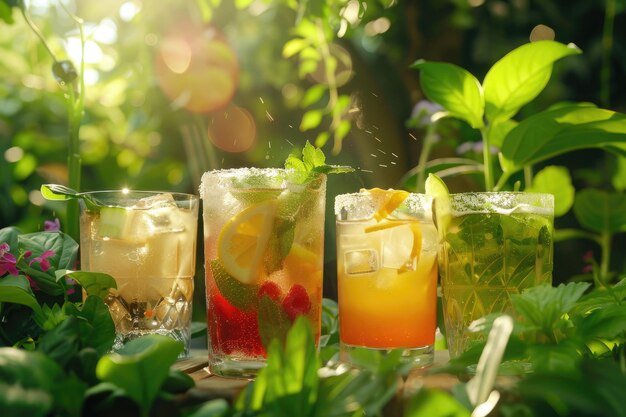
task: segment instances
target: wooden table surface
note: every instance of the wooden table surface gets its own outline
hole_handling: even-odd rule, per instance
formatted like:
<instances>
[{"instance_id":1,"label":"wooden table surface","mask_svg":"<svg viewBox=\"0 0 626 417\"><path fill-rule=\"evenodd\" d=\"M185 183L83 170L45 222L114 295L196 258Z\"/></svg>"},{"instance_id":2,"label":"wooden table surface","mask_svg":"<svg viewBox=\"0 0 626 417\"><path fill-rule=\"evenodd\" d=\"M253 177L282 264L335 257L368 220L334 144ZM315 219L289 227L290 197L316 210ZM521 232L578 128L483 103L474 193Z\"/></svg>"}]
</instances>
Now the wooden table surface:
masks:
<instances>
[{"instance_id":1,"label":"wooden table surface","mask_svg":"<svg viewBox=\"0 0 626 417\"><path fill-rule=\"evenodd\" d=\"M192 350L189 357L175 363L174 368L183 370L195 380L196 386L192 395L205 401L218 398L222 398L232 402L243 388L250 382L246 379L229 378L212 375L208 369L208 354L206 350ZM408 395L422 386L449 390L460 381L454 376L446 374L426 374L422 371L416 370L411 373L406 380L401 382L400 390L404 395ZM434 366L441 366L448 362L449 356L447 351L436 351Z\"/></svg>"}]
</instances>

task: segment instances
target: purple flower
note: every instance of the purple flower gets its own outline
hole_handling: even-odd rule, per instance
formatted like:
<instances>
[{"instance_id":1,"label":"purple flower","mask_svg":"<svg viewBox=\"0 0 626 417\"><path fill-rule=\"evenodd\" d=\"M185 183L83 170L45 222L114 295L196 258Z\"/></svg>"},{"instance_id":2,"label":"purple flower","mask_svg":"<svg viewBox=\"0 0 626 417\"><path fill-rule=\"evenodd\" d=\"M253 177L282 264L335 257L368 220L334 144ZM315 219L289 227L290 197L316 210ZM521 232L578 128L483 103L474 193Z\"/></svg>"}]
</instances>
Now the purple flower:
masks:
<instances>
[{"instance_id":1,"label":"purple flower","mask_svg":"<svg viewBox=\"0 0 626 417\"><path fill-rule=\"evenodd\" d=\"M16 267L16 259L14 255L9 252L10 248L7 242L3 242L5 243L0 244L0 276L4 276L7 272L12 275L16 276L19 274Z\"/></svg>"},{"instance_id":2,"label":"purple flower","mask_svg":"<svg viewBox=\"0 0 626 417\"><path fill-rule=\"evenodd\" d=\"M56 232L60 231L60 222L58 218L56 218L52 221L48 220L44 221L44 231L49 232Z\"/></svg>"},{"instance_id":3,"label":"purple flower","mask_svg":"<svg viewBox=\"0 0 626 417\"><path fill-rule=\"evenodd\" d=\"M421 100L413 107L411 114L411 119L415 118L418 119L418 126L426 126L433 123L432 118L434 114L444 111L443 107L436 103L425 100Z\"/></svg>"},{"instance_id":4,"label":"purple flower","mask_svg":"<svg viewBox=\"0 0 626 417\"><path fill-rule=\"evenodd\" d=\"M51 250L46 250L43 254L30 260L28 264L30 267L34 262L39 262L40 264L41 271L46 272L50 267L50 263L47 259L48 257L56 255L55 254L55 252Z\"/></svg>"}]
</instances>

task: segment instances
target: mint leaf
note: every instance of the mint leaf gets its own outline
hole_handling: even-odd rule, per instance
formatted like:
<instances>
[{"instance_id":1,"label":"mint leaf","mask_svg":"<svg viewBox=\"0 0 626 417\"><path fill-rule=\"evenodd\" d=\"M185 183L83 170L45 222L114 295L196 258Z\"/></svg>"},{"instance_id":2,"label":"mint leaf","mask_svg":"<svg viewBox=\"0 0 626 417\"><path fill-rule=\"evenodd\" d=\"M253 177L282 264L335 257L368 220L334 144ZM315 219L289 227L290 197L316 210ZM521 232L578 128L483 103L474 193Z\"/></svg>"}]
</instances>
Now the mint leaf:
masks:
<instances>
[{"instance_id":1,"label":"mint leaf","mask_svg":"<svg viewBox=\"0 0 626 417\"><path fill-rule=\"evenodd\" d=\"M285 168L294 171L295 181L301 183L307 182L312 180L320 174L341 173L354 172L354 168L347 166L327 165L325 161L326 157L321 149L314 146L307 141L302 151L302 155L301 159L292 154L288 156L285 162Z\"/></svg>"},{"instance_id":2,"label":"mint leaf","mask_svg":"<svg viewBox=\"0 0 626 417\"><path fill-rule=\"evenodd\" d=\"M86 291L89 296L93 295L105 300L107 296L110 288L117 288L116 282L112 276L105 273L95 272L75 271L62 269L55 272L57 282L66 276L74 280Z\"/></svg>"},{"instance_id":3,"label":"mint leaf","mask_svg":"<svg viewBox=\"0 0 626 417\"><path fill-rule=\"evenodd\" d=\"M269 347L272 339L278 339L281 344L285 341L286 336L291 326L291 321L285 312L282 308L281 304L275 301L264 293L259 300L258 311L258 316L259 334L264 347Z\"/></svg>"},{"instance_id":4,"label":"mint leaf","mask_svg":"<svg viewBox=\"0 0 626 417\"><path fill-rule=\"evenodd\" d=\"M527 323L534 325L545 332L551 334L555 323L566 313L572 309L577 301L589 287L589 283L579 283L562 284L557 287L553 287L549 285L543 285L527 289L521 294L512 295L511 300L516 312L520 314Z\"/></svg>"},{"instance_id":5,"label":"mint leaf","mask_svg":"<svg viewBox=\"0 0 626 417\"><path fill-rule=\"evenodd\" d=\"M92 211L99 211L102 205L94 199L91 195L79 192L63 185L55 184L43 184L40 189L41 193L44 198L51 201L78 200L82 200L88 209Z\"/></svg>"}]
</instances>

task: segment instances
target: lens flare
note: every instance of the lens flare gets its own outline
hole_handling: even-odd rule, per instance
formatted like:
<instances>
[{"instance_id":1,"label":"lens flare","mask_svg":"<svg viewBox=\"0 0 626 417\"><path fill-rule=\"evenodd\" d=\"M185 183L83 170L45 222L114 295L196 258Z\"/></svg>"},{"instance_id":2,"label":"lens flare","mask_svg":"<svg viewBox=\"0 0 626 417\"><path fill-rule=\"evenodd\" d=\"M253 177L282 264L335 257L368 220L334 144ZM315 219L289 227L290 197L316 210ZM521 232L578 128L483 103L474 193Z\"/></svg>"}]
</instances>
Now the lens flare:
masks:
<instances>
[{"instance_id":1,"label":"lens flare","mask_svg":"<svg viewBox=\"0 0 626 417\"><path fill-rule=\"evenodd\" d=\"M231 104L226 110L216 113L209 124L208 131L208 135L211 142L217 147L225 151L234 153L243 152L251 148L256 141L256 125L253 117L246 109Z\"/></svg>"}]
</instances>

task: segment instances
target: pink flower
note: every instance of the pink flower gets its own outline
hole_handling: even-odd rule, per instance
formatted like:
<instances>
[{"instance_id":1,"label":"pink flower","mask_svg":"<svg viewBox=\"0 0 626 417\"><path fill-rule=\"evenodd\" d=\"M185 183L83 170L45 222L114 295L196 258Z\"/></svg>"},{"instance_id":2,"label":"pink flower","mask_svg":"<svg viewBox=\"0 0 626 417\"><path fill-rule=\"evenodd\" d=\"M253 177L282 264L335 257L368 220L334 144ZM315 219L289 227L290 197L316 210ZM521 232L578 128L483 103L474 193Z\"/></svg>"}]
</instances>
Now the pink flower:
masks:
<instances>
[{"instance_id":1,"label":"pink flower","mask_svg":"<svg viewBox=\"0 0 626 417\"><path fill-rule=\"evenodd\" d=\"M589 262L593 260L594 259L593 252L594 251L589 250L583 255L583 259L585 262Z\"/></svg>"},{"instance_id":2,"label":"pink flower","mask_svg":"<svg viewBox=\"0 0 626 417\"><path fill-rule=\"evenodd\" d=\"M56 232L60 231L60 222L58 218L56 218L52 221L48 220L44 221L44 231L51 232Z\"/></svg>"},{"instance_id":3,"label":"pink flower","mask_svg":"<svg viewBox=\"0 0 626 417\"><path fill-rule=\"evenodd\" d=\"M28 279L30 287L34 290L39 290L39 288L37 284L30 276L26 275L27 280Z\"/></svg>"},{"instance_id":4,"label":"pink flower","mask_svg":"<svg viewBox=\"0 0 626 417\"><path fill-rule=\"evenodd\" d=\"M16 267L16 259L14 255L9 252L10 248L7 242L3 242L5 243L0 244L0 276L4 276L7 272L12 275L16 276L19 274Z\"/></svg>"},{"instance_id":5,"label":"pink flower","mask_svg":"<svg viewBox=\"0 0 626 417\"><path fill-rule=\"evenodd\" d=\"M585 265L582 270L583 273L589 273L593 272L593 266L591 265Z\"/></svg>"},{"instance_id":6,"label":"pink flower","mask_svg":"<svg viewBox=\"0 0 626 417\"><path fill-rule=\"evenodd\" d=\"M47 259L48 257L56 255L55 254L55 252L51 250L45 250L44 253L37 257L36 257L29 261L28 265L31 266L34 262L39 262L40 264L41 271L46 272L50 267L50 263Z\"/></svg>"}]
</instances>

